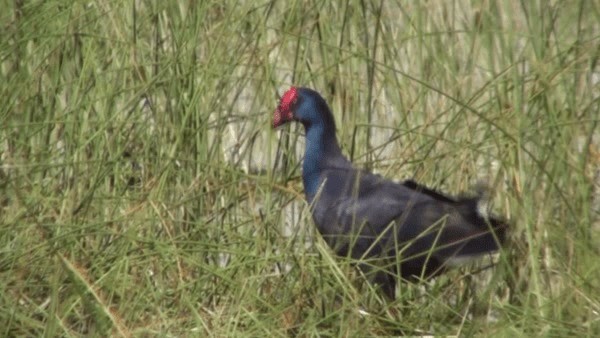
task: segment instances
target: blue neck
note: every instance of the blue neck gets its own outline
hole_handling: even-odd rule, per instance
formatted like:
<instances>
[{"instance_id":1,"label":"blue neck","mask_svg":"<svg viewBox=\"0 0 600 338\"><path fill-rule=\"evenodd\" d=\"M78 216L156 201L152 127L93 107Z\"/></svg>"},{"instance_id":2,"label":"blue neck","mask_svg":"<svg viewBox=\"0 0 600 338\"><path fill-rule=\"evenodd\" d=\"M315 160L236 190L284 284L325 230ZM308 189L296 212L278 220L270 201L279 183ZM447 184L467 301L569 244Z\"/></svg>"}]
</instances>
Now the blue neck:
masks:
<instances>
[{"instance_id":1,"label":"blue neck","mask_svg":"<svg viewBox=\"0 0 600 338\"><path fill-rule=\"evenodd\" d=\"M331 168L351 167L350 163L342 154L336 139L336 130L334 118L325 100L316 92L307 88L298 88L299 97L294 117L302 123L305 129L306 148L303 166L303 180L306 198L310 204L318 192L321 183L324 170Z\"/></svg>"},{"instance_id":2,"label":"blue neck","mask_svg":"<svg viewBox=\"0 0 600 338\"><path fill-rule=\"evenodd\" d=\"M323 139L324 129L322 125L317 125L307 129L306 132L306 145L305 156L303 164L303 182L305 190L305 194L308 201L310 203L318 191L320 181L319 178L322 168L320 164L324 154L324 144Z\"/></svg>"},{"instance_id":3,"label":"blue neck","mask_svg":"<svg viewBox=\"0 0 600 338\"><path fill-rule=\"evenodd\" d=\"M326 132L326 126L322 123L318 123L306 128L306 145L305 156L303 164L303 182L305 190L305 194L308 202L310 203L318 192L321 181L321 175L323 170L331 166L348 163L342 154L335 137L335 131Z\"/></svg>"}]
</instances>

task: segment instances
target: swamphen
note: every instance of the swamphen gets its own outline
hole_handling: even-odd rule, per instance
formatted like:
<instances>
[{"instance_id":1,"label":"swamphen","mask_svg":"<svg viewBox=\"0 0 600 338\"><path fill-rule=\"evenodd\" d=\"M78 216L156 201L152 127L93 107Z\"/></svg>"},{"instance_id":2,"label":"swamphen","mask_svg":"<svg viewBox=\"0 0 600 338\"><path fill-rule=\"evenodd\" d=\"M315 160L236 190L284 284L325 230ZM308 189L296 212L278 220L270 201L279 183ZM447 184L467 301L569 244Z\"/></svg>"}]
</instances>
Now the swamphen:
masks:
<instances>
[{"instance_id":1,"label":"swamphen","mask_svg":"<svg viewBox=\"0 0 600 338\"><path fill-rule=\"evenodd\" d=\"M291 121L299 121L305 127L306 147L302 175L306 198L312 209L313 220L324 239L337 254L359 260L359 266L368 279L378 287L389 299L394 299L397 277L407 280L430 278L444 272L449 267L468 259L498 250L504 240L507 224L501 220L488 215L482 197L451 197L420 185L410 180L397 183L353 167L350 161L343 155L336 139L336 128L334 118L327 103L319 93L308 88L292 87L283 96L274 114L273 127L277 127Z\"/></svg>"}]
</instances>

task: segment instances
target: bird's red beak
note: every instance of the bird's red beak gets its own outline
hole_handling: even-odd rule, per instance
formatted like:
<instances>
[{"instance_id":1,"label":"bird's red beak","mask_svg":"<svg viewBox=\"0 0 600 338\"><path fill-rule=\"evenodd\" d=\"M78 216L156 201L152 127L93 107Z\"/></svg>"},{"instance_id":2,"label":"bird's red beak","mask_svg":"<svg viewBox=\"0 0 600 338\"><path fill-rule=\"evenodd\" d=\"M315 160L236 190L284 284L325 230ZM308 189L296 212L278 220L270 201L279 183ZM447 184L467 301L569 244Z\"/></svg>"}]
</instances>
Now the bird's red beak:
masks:
<instances>
[{"instance_id":1,"label":"bird's red beak","mask_svg":"<svg viewBox=\"0 0 600 338\"><path fill-rule=\"evenodd\" d=\"M291 87L281 98L280 102L277 108L274 113L273 124L273 128L276 128L294 119L294 116L292 111L292 107L296 101L298 97L297 87Z\"/></svg>"},{"instance_id":2,"label":"bird's red beak","mask_svg":"<svg viewBox=\"0 0 600 338\"><path fill-rule=\"evenodd\" d=\"M273 128L276 128L292 120L293 120L293 114L290 109L286 110L282 110L280 106L275 110L274 114L273 123Z\"/></svg>"}]
</instances>

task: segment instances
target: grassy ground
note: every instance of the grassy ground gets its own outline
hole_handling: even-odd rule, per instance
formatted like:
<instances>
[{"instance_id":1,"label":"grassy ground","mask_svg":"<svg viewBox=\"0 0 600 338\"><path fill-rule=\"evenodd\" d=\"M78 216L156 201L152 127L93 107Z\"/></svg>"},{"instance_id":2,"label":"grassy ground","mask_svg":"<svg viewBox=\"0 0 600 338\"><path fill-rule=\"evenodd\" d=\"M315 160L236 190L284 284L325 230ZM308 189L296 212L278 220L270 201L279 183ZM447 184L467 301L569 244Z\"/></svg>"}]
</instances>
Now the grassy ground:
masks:
<instances>
[{"instance_id":1,"label":"grassy ground","mask_svg":"<svg viewBox=\"0 0 600 338\"><path fill-rule=\"evenodd\" d=\"M48 1L1 1L0 180L0 336L212 336L368 336L400 333L471 336L600 336L600 222L600 6L594 1L290 1ZM310 86L323 93L335 111L341 145L356 164L398 179L409 177L453 193L467 191L482 179L495 189L494 212L512 219L511 245L495 268L473 276L474 268L460 269L425 285L399 284L399 301L385 305L369 287L356 284L356 274L347 263L333 256L315 233L303 200L299 164L303 147L302 130L297 126L273 132L269 125L279 95L292 84Z\"/></svg>"}]
</instances>

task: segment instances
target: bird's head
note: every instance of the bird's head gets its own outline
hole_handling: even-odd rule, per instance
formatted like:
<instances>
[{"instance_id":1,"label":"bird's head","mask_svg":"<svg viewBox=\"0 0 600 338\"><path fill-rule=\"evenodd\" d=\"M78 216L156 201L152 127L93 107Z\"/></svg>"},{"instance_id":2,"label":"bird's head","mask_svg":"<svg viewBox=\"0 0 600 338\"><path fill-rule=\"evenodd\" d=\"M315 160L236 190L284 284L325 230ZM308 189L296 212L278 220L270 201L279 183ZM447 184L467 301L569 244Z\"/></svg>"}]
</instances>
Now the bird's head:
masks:
<instances>
[{"instance_id":1,"label":"bird's head","mask_svg":"<svg viewBox=\"0 0 600 338\"><path fill-rule=\"evenodd\" d=\"M320 124L335 131L335 124L329 108L326 102L318 92L307 88L297 87L292 87L284 93L277 108L274 113L273 122L273 129L291 121L300 121L307 129L314 125Z\"/></svg>"}]
</instances>

